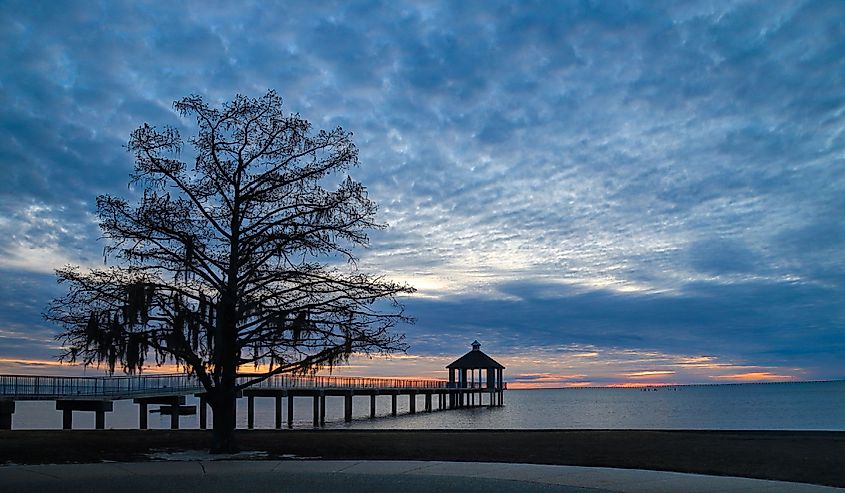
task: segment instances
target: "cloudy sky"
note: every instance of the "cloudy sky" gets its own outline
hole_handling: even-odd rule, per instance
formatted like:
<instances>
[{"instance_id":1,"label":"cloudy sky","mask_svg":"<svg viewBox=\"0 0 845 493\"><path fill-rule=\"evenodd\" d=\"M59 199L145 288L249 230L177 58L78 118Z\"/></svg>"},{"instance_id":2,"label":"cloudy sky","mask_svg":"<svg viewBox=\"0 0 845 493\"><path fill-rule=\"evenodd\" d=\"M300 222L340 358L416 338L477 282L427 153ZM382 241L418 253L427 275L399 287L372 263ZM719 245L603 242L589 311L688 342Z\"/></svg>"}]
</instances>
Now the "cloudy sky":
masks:
<instances>
[{"instance_id":1,"label":"cloudy sky","mask_svg":"<svg viewBox=\"0 0 845 493\"><path fill-rule=\"evenodd\" d=\"M283 95L288 112L298 112L319 128L345 127L359 146L361 166L353 171L380 205L379 217L391 227L372 236L371 249L359 251L361 268L409 282L420 290L404 304L417 323L406 328L410 353L387 361L355 360L345 374L446 376L441 367L466 350L474 338L506 366L512 384L542 386L845 379L845 1L679 2L635 1L483 2L237 2L0 2L0 15L0 372L78 372L54 365L56 330L39 317L48 301L61 292L51 271L64 264L101 265L103 247L93 215L97 193L126 194L132 157L123 149L130 132L142 123L193 128L173 111L171 102L194 92L218 104L239 93L258 97L271 88Z\"/></svg>"}]
</instances>

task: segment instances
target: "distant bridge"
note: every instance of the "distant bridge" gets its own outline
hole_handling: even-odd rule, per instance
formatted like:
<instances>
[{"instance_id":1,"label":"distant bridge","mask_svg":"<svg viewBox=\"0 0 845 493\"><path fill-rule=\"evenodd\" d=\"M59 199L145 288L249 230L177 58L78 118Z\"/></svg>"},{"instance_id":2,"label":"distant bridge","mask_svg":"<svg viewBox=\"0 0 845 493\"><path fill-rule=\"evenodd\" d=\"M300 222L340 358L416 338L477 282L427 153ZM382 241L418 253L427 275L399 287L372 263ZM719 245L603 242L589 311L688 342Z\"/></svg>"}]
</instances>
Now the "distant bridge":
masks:
<instances>
[{"instance_id":1,"label":"distant bridge","mask_svg":"<svg viewBox=\"0 0 845 493\"><path fill-rule=\"evenodd\" d=\"M147 428L148 404L163 404L163 411L171 413L171 428L179 428L179 415L185 403L185 396L192 394L200 398L200 429L206 429L207 421L205 390L196 378L183 374L155 374L157 375L81 377L15 375L0 375L0 429L11 429L16 400L56 400L56 410L63 410L63 428L72 429L72 411L92 411L96 413L96 429L105 428L105 413L113 410L113 400L133 399L139 406L139 428ZM275 397L275 428L282 428L281 403L283 398L287 398L287 427L293 427L293 397L311 397L313 401L313 423L316 428L325 425L325 396L345 396L344 416L346 421L352 420L352 396L357 395L370 395L370 416L375 418L376 398L380 395L391 395L392 415L397 416L397 396L408 395L410 414L415 414L417 395L423 394L425 412L434 411L432 399L435 394L438 398L437 409L442 410L482 405L483 396L488 395L487 406L502 406L505 384L500 382L481 383L473 381L451 382L440 380L356 377L296 376L283 374L274 376L243 390L242 394L248 399L248 428L254 427L254 398L259 397ZM246 376L239 380L244 382L253 377Z\"/></svg>"}]
</instances>

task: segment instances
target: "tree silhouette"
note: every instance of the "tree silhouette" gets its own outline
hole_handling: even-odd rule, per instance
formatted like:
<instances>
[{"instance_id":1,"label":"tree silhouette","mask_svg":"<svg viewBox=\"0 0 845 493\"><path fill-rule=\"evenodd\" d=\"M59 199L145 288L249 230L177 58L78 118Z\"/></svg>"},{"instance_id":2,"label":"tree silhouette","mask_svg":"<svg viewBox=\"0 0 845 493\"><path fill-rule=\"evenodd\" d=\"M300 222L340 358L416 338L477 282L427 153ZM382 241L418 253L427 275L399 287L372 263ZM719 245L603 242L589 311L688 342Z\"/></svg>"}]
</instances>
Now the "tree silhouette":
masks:
<instances>
[{"instance_id":1,"label":"tree silhouette","mask_svg":"<svg viewBox=\"0 0 845 493\"><path fill-rule=\"evenodd\" d=\"M359 272L352 248L368 245L368 230L384 228L374 218L377 208L362 185L345 174L357 161L357 150L348 133L341 129L313 132L310 123L297 115L283 115L281 98L271 90L259 99L240 96L216 109L193 94L173 104L182 116L196 117L198 132L190 141L196 155L192 167L180 159L184 144L177 129L143 125L132 133L127 148L134 154L135 165L130 184L141 196L136 204L108 194L97 198L98 221L108 244L104 254L118 265L84 272L73 265L57 270L58 281L70 286L66 295L51 302L44 317L62 325L63 360L140 373L153 355L158 365L170 360L197 377L204 387L213 412L214 450L234 451L235 403L237 391L282 372L308 372L345 361L353 352L382 353L405 350L404 337L391 332L398 322L410 322L396 296L414 291L411 287ZM331 189L326 188L332 178L341 182Z\"/></svg>"}]
</instances>

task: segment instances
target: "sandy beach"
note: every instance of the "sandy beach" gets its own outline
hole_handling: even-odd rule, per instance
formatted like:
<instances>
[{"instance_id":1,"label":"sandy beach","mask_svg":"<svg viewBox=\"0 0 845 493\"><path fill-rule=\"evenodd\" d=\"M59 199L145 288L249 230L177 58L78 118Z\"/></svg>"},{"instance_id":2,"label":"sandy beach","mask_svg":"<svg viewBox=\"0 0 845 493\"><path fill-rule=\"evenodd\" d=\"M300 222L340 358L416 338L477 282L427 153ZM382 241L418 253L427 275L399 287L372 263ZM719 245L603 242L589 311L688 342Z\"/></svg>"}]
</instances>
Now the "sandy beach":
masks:
<instances>
[{"instance_id":1,"label":"sandy beach","mask_svg":"<svg viewBox=\"0 0 845 493\"><path fill-rule=\"evenodd\" d=\"M455 431L268 430L238 430L238 437L242 450L267 452L266 458L290 456L332 459L373 459L501 462L632 468L791 481L845 487L845 432L805 431L665 431L643 430L466 430ZM0 432L0 463L33 464L148 460L155 452L204 449L210 445L211 433L194 430L165 431L159 430L92 430L42 431L16 430Z\"/></svg>"}]
</instances>

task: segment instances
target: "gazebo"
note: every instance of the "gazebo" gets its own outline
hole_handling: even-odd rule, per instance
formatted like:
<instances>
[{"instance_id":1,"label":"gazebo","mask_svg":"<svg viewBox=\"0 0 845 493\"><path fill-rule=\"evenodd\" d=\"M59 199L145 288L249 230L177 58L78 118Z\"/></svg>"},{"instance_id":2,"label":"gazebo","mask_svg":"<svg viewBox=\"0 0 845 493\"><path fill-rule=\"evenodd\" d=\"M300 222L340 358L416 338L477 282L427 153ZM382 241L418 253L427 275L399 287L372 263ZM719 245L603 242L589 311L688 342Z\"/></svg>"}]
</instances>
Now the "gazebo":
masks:
<instances>
[{"instance_id":1,"label":"gazebo","mask_svg":"<svg viewBox=\"0 0 845 493\"><path fill-rule=\"evenodd\" d=\"M472 350L445 367L449 370L449 381L448 388L453 389L458 389L458 392L450 392L450 407L476 406L475 397L478 393L478 405L482 405L482 397L485 393L489 394L489 406L503 406L503 391L505 387L503 380L503 371L505 367L480 350L481 344L476 340L471 344Z\"/></svg>"}]
</instances>

